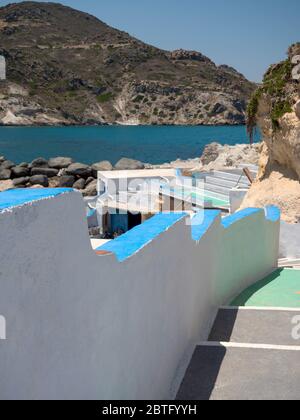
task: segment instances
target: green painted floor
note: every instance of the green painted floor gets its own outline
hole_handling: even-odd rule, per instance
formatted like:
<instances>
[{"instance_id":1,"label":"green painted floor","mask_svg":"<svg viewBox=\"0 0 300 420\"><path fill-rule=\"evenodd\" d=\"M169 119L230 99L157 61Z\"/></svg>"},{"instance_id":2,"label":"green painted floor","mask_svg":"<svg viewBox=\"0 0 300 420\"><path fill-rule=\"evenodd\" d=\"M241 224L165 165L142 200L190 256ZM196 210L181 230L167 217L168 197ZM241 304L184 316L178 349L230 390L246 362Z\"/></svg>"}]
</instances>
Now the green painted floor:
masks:
<instances>
[{"instance_id":1,"label":"green painted floor","mask_svg":"<svg viewBox=\"0 0 300 420\"><path fill-rule=\"evenodd\" d=\"M231 306L281 307L294 308L300 307L300 270L286 269L279 269L269 276L247 289L232 302Z\"/></svg>"},{"instance_id":2,"label":"green painted floor","mask_svg":"<svg viewBox=\"0 0 300 420\"><path fill-rule=\"evenodd\" d=\"M206 201L210 201L214 207L227 207L230 205L229 201L224 200L216 198L205 196L203 197L194 193L193 192L192 197L195 200L199 200L200 203L202 201L200 200Z\"/></svg>"}]
</instances>

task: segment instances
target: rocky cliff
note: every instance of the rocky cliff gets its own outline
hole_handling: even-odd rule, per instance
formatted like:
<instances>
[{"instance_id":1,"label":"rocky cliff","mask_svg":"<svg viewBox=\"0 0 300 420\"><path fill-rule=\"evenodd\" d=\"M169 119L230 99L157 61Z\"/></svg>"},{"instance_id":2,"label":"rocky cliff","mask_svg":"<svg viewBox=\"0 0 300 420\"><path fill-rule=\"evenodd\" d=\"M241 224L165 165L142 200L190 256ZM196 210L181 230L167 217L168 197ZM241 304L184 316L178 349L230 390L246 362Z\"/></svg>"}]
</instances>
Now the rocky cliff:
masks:
<instances>
[{"instance_id":1,"label":"rocky cliff","mask_svg":"<svg viewBox=\"0 0 300 420\"><path fill-rule=\"evenodd\" d=\"M244 207L251 206L262 206L268 204L277 204L283 212L283 219L290 222L300 222L300 90L300 42L289 48L287 60L271 67L265 75L263 84L254 94L249 104L248 111L248 127L251 136L256 124L260 127L263 137L262 151L261 152L259 177L251 189L243 205Z\"/></svg>"},{"instance_id":2,"label":"rocky cliff","mask_svg":"<svg viewBox=\"0 0 300 420\"><path fill-rule=\"evenodd\" d=\"M226 65L218 66L199 52L181 50L169 52L147 45L125 33L114 29L92 16L58 4L50 3L26 2L0 8L0 54L5 56L7 63L7 82L0 82L0 124L110 124L114 123L127 124L240 124L245 122L245 112L247 101L256 86L234 69Z\"/></svg>"}]
</instances>

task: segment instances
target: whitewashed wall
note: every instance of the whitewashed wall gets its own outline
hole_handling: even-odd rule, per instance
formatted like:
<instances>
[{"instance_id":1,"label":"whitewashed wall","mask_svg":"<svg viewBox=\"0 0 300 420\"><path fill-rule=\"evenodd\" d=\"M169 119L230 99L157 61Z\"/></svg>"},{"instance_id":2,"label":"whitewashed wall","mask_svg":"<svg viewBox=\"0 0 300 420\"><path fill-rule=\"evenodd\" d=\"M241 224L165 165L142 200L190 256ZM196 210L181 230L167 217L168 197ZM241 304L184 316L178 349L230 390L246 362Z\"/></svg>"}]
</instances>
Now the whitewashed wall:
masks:
<instances>
[{"instance_id":1,"label":"whitewashed wall","mask_svg":"<svg viewBox=\"0 0 300 420\"><path fill-rule=\"evenodd\" d=\"M0 214L0 314L6 317L6 341L0 341L0 399L165 399L174 397L196 343L206 339L219 304L227 304L229 299L270 271L275 267L278 251L278 222L266 221L263 210L237 221L226 229L221 224L219 215L199 242L191 240L191 228L182 220L123 263L118 262L114 256L98 256L91 250L86 223L84 205L80 194L73 192L48 200L40 201Z\"/></svg>"},{"instance_id":2,"label":"whitewashed wall","mask_svg":"<svg viewBox=\"0 0 300 420\"><path fill-rule=\"evenodd\" d=\"M282 221L281 223L280 246L280 253L279 255L281 258L298 259L300 258L300 224L289 224Z\"/></svg>"}]
</instances>

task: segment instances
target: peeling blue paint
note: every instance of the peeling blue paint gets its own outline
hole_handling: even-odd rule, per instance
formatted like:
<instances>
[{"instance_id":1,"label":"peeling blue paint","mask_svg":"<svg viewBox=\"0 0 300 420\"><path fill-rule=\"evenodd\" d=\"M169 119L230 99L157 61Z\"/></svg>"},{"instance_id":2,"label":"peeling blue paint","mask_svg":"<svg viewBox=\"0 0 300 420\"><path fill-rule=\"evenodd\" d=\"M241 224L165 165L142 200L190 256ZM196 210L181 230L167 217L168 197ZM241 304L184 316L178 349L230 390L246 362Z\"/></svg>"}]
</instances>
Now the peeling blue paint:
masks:
<instances>
[{"instance_id":1,"label":"peeling blue paint","mask_svg":"<svg viewBox=\"0 0 300 420\"><path fill-rule=\"evenodd\" d=\"M63 188L43 189L39 188L37 189L18 189L5 191L0 193L0 211L1 211L21 206L25 204L44 199L56 197L56 196L73 191L73 189Z\"/></svg>"},{"instance_id":2,"label":"peeling blue paint","mask_svg":"<svg viewBox=\"0 0 300 420\"><path fill-rule=\"evenodd\" d=\"M261 212L263 212L263 209L255 208L248 208L246 209L245 209L235 213L234 214L222 219L222 225L225 227L223 228L228 228L235 223L254 214Z\"/></svg>"},{"instance_id":3,"label":"peeling blue paint","mask_svg":"<svg viewBox=\"0 0 300 420\"><path fill-rule=\"evenodd\" d=\"M281 216L281 212L279 208L275 206L267 206L265 210L266 220L273 222L276 222L280 220Z\"/></svg>"},{"instance_id":4,"label":"peeling blue paint","mask_svg":"<svg viewBox=\"0 0 300 420\"><path fill-rule=\"evenodd\" d=\"M105 251L114 253L119 262L123 262L148 244L161 234L166 231L179 221L187 217L187 213L172 213L168 214L164 213L159 213L146 221L142 224L136 227L119 237L98 248L97 251Z\"/></svg>"},{"instance_id":5,"label":"peeling blue paint","mask_svg":"<svg viewBox=\"0 0 300 420\"><path fill-rule=\"evenodd\" d=\"M191 222L192 224L192 239L196 241L199 241L205 234L209 229L210 227L221 214L221 211L215 210L209 210L207 211L201 211L196 214L193 218Z\"/></svg>"}]
</instances>

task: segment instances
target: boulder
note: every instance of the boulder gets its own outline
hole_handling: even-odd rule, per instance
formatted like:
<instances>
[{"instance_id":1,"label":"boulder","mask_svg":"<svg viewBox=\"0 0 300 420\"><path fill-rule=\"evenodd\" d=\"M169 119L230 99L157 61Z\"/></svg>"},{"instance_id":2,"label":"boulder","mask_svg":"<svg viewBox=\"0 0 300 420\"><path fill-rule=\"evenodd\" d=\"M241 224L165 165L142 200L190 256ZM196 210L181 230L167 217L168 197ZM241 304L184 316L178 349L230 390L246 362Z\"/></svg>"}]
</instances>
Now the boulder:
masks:
<instances>
[{"instance_id":1,"label":"boulder","mask_svg":"<svg viewBox=\"0 0 300 420\"><path fill-rule=\"evenodd\" d=\"M91 174L91 168L87 165L80 163L73 163L66 169L66 173L69 175L77 176L85 178L88 178Z\"/></svg>"},{"instance_id":2,"label":"boulder","mask_svg":"<svg viewBox=\"0 0 300 420\"><path fill-rule=\"evenodd\" d=\"M212 143L207 145L204 150L201 159L201 161L203 165L207 165L212 162L216 160L218 158L220 151L220 144L219 144L215 142Z\"/></svg>"},{"instance_id":3,"label":"boulder","mask_svg":"<svg viewBox=\"0 0 300 420\"><path fill-rule=\"evenodd\" d=\"M0 168L0 180L9 180L11 177L11 170L9 169L3 169L1 166Z\"/></svg>"},{"instance_id":4,"label":"boulder","mask_svg":"<svg viewBox=\"0 0 300 420\"><path fill-rule=\"evenodd\" d=\"M50 178L57 176L58 172L58 170L53 168L39 167L35 167L31 169L31 175L44 175Z\"/></svg>"},{"instance_id":5,"label":"boulder","mask_svg":"<svg viewBox=\"0 0 300 420\"><path fill-rule=\"evenodd\" d=\"M9 160L5 160L5 161L1 163L1 169L10 169L15 166L16 166L14 162L13 164L13 162Z\"/></svg>"},{"instance_id":6,"label":"boulder","mask_svg":"<svg viewBox=\"0 0 300 420\"><path fill-rule=\"evenodd\" d=\"M97 194L97 180L93 180L82 192L83 196L87 197L90 196L96 196Z\"/></svg>"},{"instance_id":7,"label":"boulder","mask_svg":"<svg viewBox=\"0 0 300 420\"><path fill-rule=\"evenodd\" d=\"M13 189L15 188L13 184L13 181L11 180L2 180L4 181L0 181L0 192L7 191L5 190Z\"/></svg>"},{"instance_id":8,"label":"boulder","mask_svg":"<svg viewBox=\"0 0 300 420\"><path fill-rule=\"evenodd\" d=\"M85 186L89 186L88 185L96 179L94 177L91 177L87 178L87 179L85 183Z\"/></svg>"},{"instance_id":9,"label":"boulder","mask_svg":"<svg viewBox=\"0 0 300 420\"><path fill-rule=\"evenodd\" d=\"M31 168L35 168L48 167L48 161L46 159L42 158L39 158L35 159L31 162L30 166Z\"/></svg>"},{"instance_id":10,"label":"boulder","mask_svg":"<svg viewBox=\"0 0 300 420\"><path fill-rule=\"evenodd\" d=\"M4 162L6 160L4 156L0 156L0 164Z\"/></svg>"},{"instance_id":11,"label":"boulder","mask_svg":"<svg viewBox=\"0 0 300 420\"><path fill-rule=\"evenodd\" d=\"M35 176L31 176L29 181L31 185L39 185L44 187L48 187L49 185L48 177L44 175L33 175Z\"/></svg>"},{"instance_id":12,"label":"boulder","mask_svg":"<svg viewBox=\"0 0 300 420\"><path fill-rule=\"evenodd\" d=\"M66 157L57 157L55 158L51 158L48 163L48 164L50 168L61 169L68 168L73 162L74 161L70 158Z\"/></svg>"},{"instance_id":13,"label":"boulder","mask_svg":"<svg viewBox=\"0 0 300 420\"><path fill-rule=\"evenodd\" d=\"M115 166L115 169L118 170L140 170L145 168L145 164L139 161L131 159L125 158L123 158L119 160Z\"/></svg>"},{"instance_id":14,"label":"boulder","mask_svg":"<svg viewBox=\"0 0 300 420\"><path fill-rule=\"evenodd\" d=\"M12 178L16 178L25 177L29 175L30 173L29 169L25 167L17 166L11 169L12 174Z\"/></svg>"},{"instance_id":15,"label":"boulder","mask_svg":"<svg viewBox=\"0 0 300 420\"><path fill-rule=\"evenodd\" d=\"M75 182L75 177L70 175L64 175L60 177L59 178L59 187L62 188L72 188Z\"/></svg>"},{"instance_id":16,"label":"boulder","mask_svg":"<svg viewBox=\"0 0 300 420\"><path fill-rule=\"evenodd\" d=\"M29 181L30 179L30 177L21 177L19 178L15 178L13 181L14 186L17 187L25 186Z\"/></svg>"},{"instance_id":17,"label":"boulder","mask_svg":"<svg viewBox=\"0 0 300 420\"><path fill-rule=\"evenodd\" d=\"M57 176L49 178L49 188L58 188L60 187L59 182L60 182L60 178Z\"/></svg>"},{"instance_id":18,"label":"boulder","mask_svg":"<svg viewBox=\"0 0 300 420\"><path fill-rule=\"evenodd\" d=\"M21 167L26 168L30 165L28 163L24 162L21 163L17 166Z\"/></svg>"},{"instance_id":19,"label":"boulder","mask_svg":"<svg viewBox=\"0 0 300 420\"><path fill-rule=\"evenodd\" d=\"M97 178L97 172L100 171L109 171L113 170L113 168L112 164L108 161L104 161L96 163L91 166L93 178Z\"/></svg>"},{"instance_id":20,"label":"boulder","mask_svg":"<svg viewBox=\"0 0 300 420\"><path fill-rule=\"evenodd\" d=\"M83 178L78 179L74 184L73 187L74 189L83 190L85 188L86 182Z\"/></svg>"}]
</instances>

